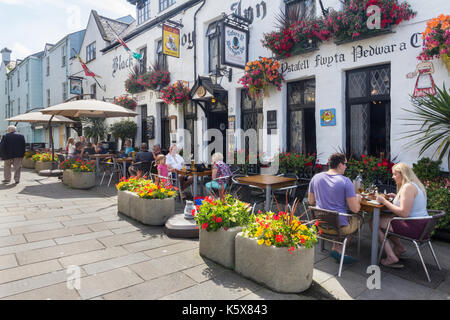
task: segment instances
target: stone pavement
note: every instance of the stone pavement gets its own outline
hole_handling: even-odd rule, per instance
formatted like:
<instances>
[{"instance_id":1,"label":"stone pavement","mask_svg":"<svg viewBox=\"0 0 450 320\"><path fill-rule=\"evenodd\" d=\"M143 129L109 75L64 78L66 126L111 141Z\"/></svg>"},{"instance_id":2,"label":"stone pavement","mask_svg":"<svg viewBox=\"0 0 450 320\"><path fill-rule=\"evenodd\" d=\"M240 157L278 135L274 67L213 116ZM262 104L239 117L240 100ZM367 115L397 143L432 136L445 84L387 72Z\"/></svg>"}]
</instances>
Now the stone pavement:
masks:
<instances>
[{"instance_id":1,"label":"stone pavement","mask_svg":"<svg viewBox=\"0 0 450 320\"><path fill-rule=\"evenodd\" d=\"M360 262L345 267L341 278L337 278L338 264L325 253L320 253L320 246L316 246L314 281L310 289L300 294L281 294L272 291L200 256L198 252L198 240L175 239L165 236L162 227L145 226L117 213L117 195L114 187L97 187L89 191L73 190L66 187L56 178L40 177L31 170L23 169L21 184L0 185L0 299L57 299L61 300L104 299L223 300L266 300L385 299L449 299L450 281L446 270L450 270L450 244L436 241L434 246L444 271L432 271L432 284L426 283L423 271L419 268L408 278L382 269L381 280L381 290L369 290L366 283L369 276L366 272L369 250L369 232L365 229L366 235L362 243ZM71 266L79 266L81 271L80 289L68 289L67 280L73 273ZM423 249L426 261L433 266L433 261L427 249ZM0 166L0 177L3 177L3 162ZM411 246L409 252L413 253Z\"/></svg>"}]
</instances>

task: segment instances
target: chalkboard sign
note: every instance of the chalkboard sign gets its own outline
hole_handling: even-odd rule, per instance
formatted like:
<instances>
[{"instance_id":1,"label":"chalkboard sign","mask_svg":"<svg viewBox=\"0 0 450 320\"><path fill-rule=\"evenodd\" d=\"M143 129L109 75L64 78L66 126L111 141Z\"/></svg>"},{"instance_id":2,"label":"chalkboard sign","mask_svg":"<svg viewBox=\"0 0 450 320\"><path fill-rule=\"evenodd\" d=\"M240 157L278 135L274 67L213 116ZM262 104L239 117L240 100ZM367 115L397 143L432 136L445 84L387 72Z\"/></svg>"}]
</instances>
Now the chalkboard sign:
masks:
<instances>
[{"instance_id":1,"label":"chalkboard sign","mask_svg":"<svg viewBox=\"0 0 450 320\"><path fill-rule=\"evenodd\" d=\"M272 111L267 111L267 134L271 134L271 131L277 129L277 111L275 110L270 110Z\"/></svg>"},{"instance_id":2,"label":"chalkboard sign","mask_svg":"<svg viewBox=\"0 0 450 320\"><path fill-rule=\"evenodd\" d=\"M149 140L154 139L155 137L155 121L154 116L148 116L147 119L147 136Z\"/></svg>"}]
</instances>

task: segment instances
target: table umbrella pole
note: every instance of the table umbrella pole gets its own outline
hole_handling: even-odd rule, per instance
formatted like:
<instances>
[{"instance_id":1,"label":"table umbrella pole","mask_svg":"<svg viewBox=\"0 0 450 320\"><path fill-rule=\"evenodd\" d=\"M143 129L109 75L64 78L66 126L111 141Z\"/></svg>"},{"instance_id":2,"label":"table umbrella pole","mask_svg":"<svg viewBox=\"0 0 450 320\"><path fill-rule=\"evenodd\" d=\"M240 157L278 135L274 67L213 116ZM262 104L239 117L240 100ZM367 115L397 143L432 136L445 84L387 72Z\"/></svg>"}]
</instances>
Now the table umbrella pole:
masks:
<instances>
[{"instance_id":1,"label":"table umbrella pole","mask_svg":"<svg viewBox=\"0 0 450 320\"><path fill-rule=\"evenodd\" d=\"M51 126L51 122L53 118L56 115L52 115L48 123L48 128L50 136L50 140L52 151L52 171L56 169L55 166L54 156L55 156L54 150L53 135L52 129Z\"/></svg>"}]
</instances>

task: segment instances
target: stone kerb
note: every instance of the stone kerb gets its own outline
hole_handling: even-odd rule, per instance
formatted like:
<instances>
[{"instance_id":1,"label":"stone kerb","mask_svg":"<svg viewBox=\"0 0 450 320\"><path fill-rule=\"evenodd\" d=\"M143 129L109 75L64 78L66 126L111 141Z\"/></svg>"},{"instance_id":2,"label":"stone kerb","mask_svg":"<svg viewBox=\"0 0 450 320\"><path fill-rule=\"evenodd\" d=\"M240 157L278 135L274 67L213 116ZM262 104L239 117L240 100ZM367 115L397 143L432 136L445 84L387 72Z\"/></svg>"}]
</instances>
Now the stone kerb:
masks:
<instances>
[{"instance_id":1,"label":"stone kerb","mask_svg":"<svg viewBox=\"0 0 450 320\"><path fill-rule=\"evenodd\" d=\"M175 198L159 199L143 199L131 192L127 191L118 191L118 211L146 225L159 226L163 226L169 218L175 214Z\"/></svg>"},{"instance_id":2,"label":"stone kerb","mask_svg":"<svg viewBox=\"0 0 450 320\"><path fill-rule=\"evenodd\" d=\"M36 161L35 164L35 168L34 166L35 172L37 172L38 173L43 170L52 170L52 162L46 162Z\"/></svg>"},{"instance_id":3,"label":"stone kerb","mask_svg":"<svg viewBox=\"0 0 450 320\"><path fill-rule=\"evenodd\" d=\"M242 231L243 227L236 227L225 230L221 228L216 231L207 231L200 228L199 237L199 251L201 255L230 269L234 269L235 265L235 239L237 234Z\"/></svg>"},{"instance_id":4,"label":"stone kerb","mask_svg":"<svg viewBox=\"0 0 450 320\"><path fill-rule=\"evenodd\" d=\"M28 169L34 169L35 167L35 162L30 158L24 158L22 162L22 167Z\"/></svg>"},{"instance_id":5,"label":"stone kerb","mask_svg":"<svg viewBox=\"0 0 450 320\"><path fill-rule=\"evenodd\" d=\"M279 248L274 246L258 245L257 240L244 237L242 232L236 235L235 246L235 271L243 276L265 285L275 291L283 293L297 293L305 291L311 286L312 282L314 259L314 249L298 248L291 254L284 246Z\"/></svg>"}]
</instances>

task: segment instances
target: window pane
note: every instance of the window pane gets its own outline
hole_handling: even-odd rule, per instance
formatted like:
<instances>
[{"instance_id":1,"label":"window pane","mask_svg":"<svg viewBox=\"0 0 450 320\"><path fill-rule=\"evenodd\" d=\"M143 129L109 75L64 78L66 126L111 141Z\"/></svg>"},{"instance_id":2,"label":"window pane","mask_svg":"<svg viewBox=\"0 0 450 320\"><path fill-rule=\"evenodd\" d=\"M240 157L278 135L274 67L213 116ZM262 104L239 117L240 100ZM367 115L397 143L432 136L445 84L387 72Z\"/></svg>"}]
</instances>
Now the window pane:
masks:
<instances>
[{"instance_id":1,"label":"window pane","mask_svg":"<svg viewBox=\"0 0 450 320\"><path fill-rule=\"evenodd\" d=\"M351 153L355 156L359 157L363 154L368 154L369 137L370 123L370 109L369 104L361 104L357 105L350 105L350 135Z\"/></svg>"},{"instance_id":2,"label":"window pane","mask_svg":"<svg viewBox=\"0 0 450 320\"><path fill-rule=\"evenodd\" d=\"M302 153L303 149L303 136L304 138L303 129L303 111L299 110L297 111L293 111L289 113L290 115L290 147L289 151L293 152Z\"/></svg>"},{"instance_id":3,"label":"window pane","mask_svg":"<svg viewBox=\"0 0 450 320\"><path fill-rule=\"evenodd\" d=\"M209 39L209 72L215 72L216 68L219 64L218 55L218 37L214 37Z\"/></svg>"},{"instance_id":4,"label":"window pane","mask_svg":"<svg viewBox=\"0 0 450 320\"><path fill-rule=\"evenodd\" d=\"M243 111L247 110L251 110L252 108L252 101L248 94L247 90L242 90L241 93L241 107Z\"/></svg>"},{"instance_id":5,"label":"window pane","mask_svg":"<svg viewBox=\"0 0 450 320\"><path fill-rule=\"evenodd\" d=\"M371 87L370 89L371 95L389 95L390 93L390 82L389 78L390 68L384 68L382 69L374 70L370 72L370 83Z\"/></svg>"},{"instance_id":6,"label":"window pane","mask_svg":"<svg viewBox=\"0 0 450 320\"><path fill-rule=\"evenodd\" d=\"M304 103L307 104L315 103L315 80L310 80L312 81L305 81L304 94Z\"/></svg>"},{"instance_id":7,"label":"window pane","mask_svg":"<svg viewBox=\"0 0 450 320\"><path fill-rule=\"evenodd\" d=\"M301 82L298 82L294 83L289 83L288 86L288 105L297 105L302 104L301 93Z\"/></svg>"},{"instance_id":8,"label":"window pane","mask_svg":"<svg viewBox=\"0 0 450 320\"><path fill-rule=\"evenodd\" d=\"M367 86L366 81L367 73L363 71L359 72L353 72L349 73L348 78L348 97L351 98L358 98L367 96Z\"/></svg>"}]
</instances>

